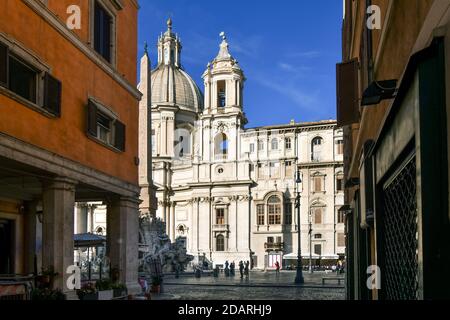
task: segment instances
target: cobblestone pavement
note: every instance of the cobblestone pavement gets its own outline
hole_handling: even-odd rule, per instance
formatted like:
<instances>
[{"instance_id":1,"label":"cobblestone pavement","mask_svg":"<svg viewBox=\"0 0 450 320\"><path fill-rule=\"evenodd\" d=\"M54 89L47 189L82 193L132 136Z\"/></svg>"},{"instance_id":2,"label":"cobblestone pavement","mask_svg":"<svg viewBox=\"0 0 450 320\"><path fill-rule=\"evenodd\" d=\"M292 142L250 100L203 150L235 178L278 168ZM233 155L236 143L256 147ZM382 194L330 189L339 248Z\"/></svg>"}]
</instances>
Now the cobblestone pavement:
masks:
<instances>
[{"instance_id":1,"label":"cobblestone pavement","mask_svg":"<svg viewBox=\"0 0 450 320\"><path fill-rule=\"evenodd\" d=\"M263 272L265 271L252 271L247 279L246 276L241 280L239 273L233 277L225 277L223 273L217 278L213 277L211 274L205 275L200 278L196 278L191 274L187 274L182 276L177 279L172 275L166 276L164 278L164 283L169 284L177 284L181 285L185 284L194 285L227 285L256 286L261 285L266 286L296 286L294 283L296 272L294 271L283 271L278 274L273 271ZM304 271L305 286L322 286L322 278L344 278L344 275L338 275L334 273L316 272L312 274ZM339 286L337 280L326 282L326 286L337 287L343 287L344 283L342 280Z\"/></svg>"},{"instance_id":2,"label":"cobblestone pavement","mask_svg":"<svg viewBox=\"0 0 450 320\"><path fill-rule=\"evenodd\" d=\"M322 286L322 277L336 277L336 274L330 274L318 273L312 274L304 273L305 285L300 287L294 284L295 272L290 272L286 271L277 275L273 272L268 272L252 271L248 280L241 280L239 276L235 277L225 277L222 273L218 279L211 276L205 276L199 279L192 276L183 276L177 279L172 276L166 276L164 280L164 293L158 296L153 297L154 300L341 300L345 299L345 290L342 284L338 287L337 282L331 282L325 286Z\"/></svg>"}]
</instances>

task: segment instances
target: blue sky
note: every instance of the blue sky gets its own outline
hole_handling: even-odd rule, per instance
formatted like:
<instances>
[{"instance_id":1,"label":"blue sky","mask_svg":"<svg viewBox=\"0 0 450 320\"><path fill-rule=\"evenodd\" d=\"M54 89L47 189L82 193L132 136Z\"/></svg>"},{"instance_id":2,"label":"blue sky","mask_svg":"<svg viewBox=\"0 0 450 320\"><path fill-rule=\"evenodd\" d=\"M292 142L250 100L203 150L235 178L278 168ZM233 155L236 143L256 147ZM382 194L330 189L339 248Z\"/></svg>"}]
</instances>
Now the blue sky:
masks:
<instances>
[{"instance_id":1,"label":"blue sky","mask_svg":"<svg viewBox=\"0 0 450 320\"><path fill-rule=\"evenodd\" d=\"M169 14L173 20L173 31L179 34L183 45L182 56L182 66L204 91L201 76L207 65L218 53L220 41L219 32L225 31L230 47L231 54L237 59L247 78L244 94L244 110L249 120L247 127L288 123L292 118L298 122L331 119L335 119L335 64L341 59L341 42L342 0L321 0L317 1L297 0L226 0L222 1L202 0L142 0L139 16L139 56L143 55L144 41L148 42L153 68L157 60L156 43L158 35L166 30L166 21Z\"/></svg>"}]
</instances>

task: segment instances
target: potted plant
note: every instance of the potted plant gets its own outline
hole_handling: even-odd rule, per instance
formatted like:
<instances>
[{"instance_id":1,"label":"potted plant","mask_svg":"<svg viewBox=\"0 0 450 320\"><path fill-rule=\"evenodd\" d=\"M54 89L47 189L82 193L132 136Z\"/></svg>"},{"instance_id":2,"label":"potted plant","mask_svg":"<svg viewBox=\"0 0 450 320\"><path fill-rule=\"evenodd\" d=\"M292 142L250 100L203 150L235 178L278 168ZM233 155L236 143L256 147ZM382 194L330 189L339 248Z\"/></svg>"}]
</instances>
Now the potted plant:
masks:
<instances>
[{"instance_id":1,"label":"potted plant","mask_svg":"<svg viewBox=\"0 0 450 320\"><path fill-rule=\"evenodd\" d=\"M53 281L56 276L58 276L58 273L54 271L54 266L50 266L46 268L42 268L41 274L36 278L38 285L38 287L42 289L43 288L52 288L53 284Z\"/></svg>"},{"instance_id":2,"label":"potted plant","mask_svg":"<svg viewBox=\"0 0 450 320\"><path fill-rule=\"evenodd\" d=\"M121 297L126 297L128 294L127 288L125 284L121 283L114 283L112 286L113 292L113 296L114 298Z\"/></svg>"},{"instance_id":3,"label":"potted plant","mask_svg":"<svg viewBox=\"0 0 450 320\"><path fill-rule=\"evenodd\" d=\"M98 300L111 300L113 297L113 290L111 281L108 279L103 279L101 280L97 280L95 285L97 290L98 290Z\"/></svg>"},{"instance_id":4,"label":"potted plant","mask_svg":"<svg viewBox=\"0 0 450 320\"><path fill-rule=\"evenodd\" d=\"M60 289L52 290L48 288L36 288L32 290L31 295L31 300L36 301L49 301L47 300L55 301L59 301L66 300L66 296Z\"/></svg>"},{"instance_id":5,"label":"potted plant","mask_svg":"<svg viewBox=\"0 0 450 320\"><path fill-rule=\"evenodd\" d=\"M89 300L98 300L98 292L95 286L92 282L89 282L85 284L78 290L77 289L77 294L80 300L84 300L82 301Z\"/></svg>"},{"instance_id":6,"label":"potted plant","mask_svg":"<svg viewBox=\"0 0 450 320\"><path fill-rule=\"evenodd\" d=\"M152 283L151 292L154 293L160 293L161 291L162 276L158 275L159 276L153 276L152 279Z\"/></svg>"}]
</instances>

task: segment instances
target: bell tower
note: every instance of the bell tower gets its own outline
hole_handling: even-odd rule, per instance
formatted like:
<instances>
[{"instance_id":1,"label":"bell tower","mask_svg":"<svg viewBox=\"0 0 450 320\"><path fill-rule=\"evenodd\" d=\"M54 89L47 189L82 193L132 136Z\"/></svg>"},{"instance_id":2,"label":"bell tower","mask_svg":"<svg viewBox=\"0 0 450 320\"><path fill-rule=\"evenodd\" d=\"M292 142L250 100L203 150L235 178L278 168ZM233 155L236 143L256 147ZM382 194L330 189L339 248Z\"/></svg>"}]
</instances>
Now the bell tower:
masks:
<instances>
[{"instance_id":1,"label":"bell tower","mask_svg":"<svg viewBox=\"0 0 450 320\"><path fill-rule=\"evenodd\" d=\"M217 56L212 62L208 63L207 68L202 77L204 79L205 93L204 113L209 114L213 114L236 113L243 114L243 91L245 76L236 59L232 57L229 51L229 47L224 31L220 35L222 39L219 52Z\"/></svg>"}]
</instances>

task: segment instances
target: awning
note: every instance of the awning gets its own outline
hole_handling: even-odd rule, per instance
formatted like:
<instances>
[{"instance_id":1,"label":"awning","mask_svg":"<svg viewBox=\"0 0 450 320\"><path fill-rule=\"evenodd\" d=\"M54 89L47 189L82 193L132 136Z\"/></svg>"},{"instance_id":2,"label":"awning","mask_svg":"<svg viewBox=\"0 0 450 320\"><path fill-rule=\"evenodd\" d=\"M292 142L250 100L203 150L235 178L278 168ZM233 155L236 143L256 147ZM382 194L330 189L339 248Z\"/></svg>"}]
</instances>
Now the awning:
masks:
<instances>
[{"instance_id":1,"label":"awning","mask_svg":"<svg viewBox=\"0 0 450 320\"><path fill-rule=\"evenodd\" d=\"M313 259L339 259L339 255L321 255L313 254L311 257ZM283 255L283 259L288 260L297 260L297 253L288 253L290 254ZM311 258L310 257L309 252L304 254L302 252L302 258L303 260Z\"/></svg>"},{"instance_id":2,"label":"awning","mask_svg":"<svg viewBox=\"0 0 450 320\"><path fill-rule=\"evenodd\" d=\"M104 246L106 242L106 237L90 233L83 233L81 234L75 234L74 237L74 247L77 248L82 248L95 247Z\"/></svg>"}]
</instances>

